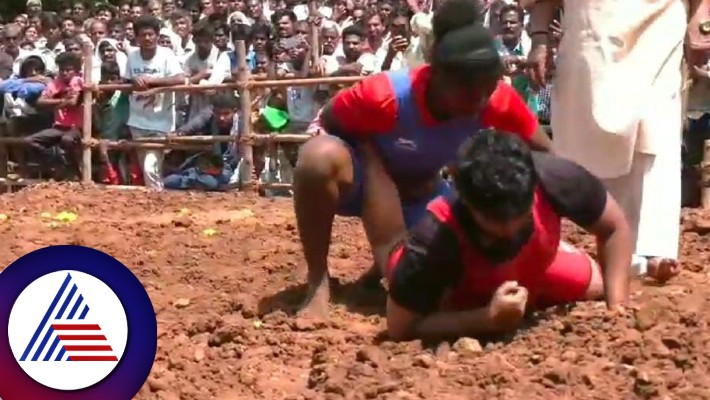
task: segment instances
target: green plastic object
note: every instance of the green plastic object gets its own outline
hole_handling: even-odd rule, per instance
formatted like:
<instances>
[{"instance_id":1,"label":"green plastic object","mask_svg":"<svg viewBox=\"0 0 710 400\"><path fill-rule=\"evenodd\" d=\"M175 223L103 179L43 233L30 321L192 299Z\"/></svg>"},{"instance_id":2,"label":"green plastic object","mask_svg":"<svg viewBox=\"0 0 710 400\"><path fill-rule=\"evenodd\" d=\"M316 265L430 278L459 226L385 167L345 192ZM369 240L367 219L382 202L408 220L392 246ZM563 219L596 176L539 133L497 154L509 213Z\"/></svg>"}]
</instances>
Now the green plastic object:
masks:
<instances>
[{"instance_id":1,"label":"green plastic object","mask_svg":"<svg viewBox=\"0 0 710 400\"><path fill-rule=\"evenodd\" d=\"M272 107L266 105L262 112L262 116L269 130L273 132L280 132L285 129L289 122L289 115L286 111Z\"/></svg>"}]
</instances>

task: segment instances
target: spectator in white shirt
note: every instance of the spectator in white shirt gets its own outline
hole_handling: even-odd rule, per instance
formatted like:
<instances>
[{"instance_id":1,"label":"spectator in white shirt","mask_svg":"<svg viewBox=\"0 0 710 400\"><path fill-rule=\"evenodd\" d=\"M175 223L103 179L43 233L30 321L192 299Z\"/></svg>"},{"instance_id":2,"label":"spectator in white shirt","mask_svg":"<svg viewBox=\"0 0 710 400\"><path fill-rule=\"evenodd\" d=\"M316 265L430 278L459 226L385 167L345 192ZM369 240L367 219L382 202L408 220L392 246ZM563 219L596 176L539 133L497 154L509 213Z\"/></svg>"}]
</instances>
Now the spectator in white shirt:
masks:
<instances>
[{"instance_id":1,"label":"spectator in white shirt","mask_svg":"<svg viewBox=\"0 0 710 400\"><path fill-rule=\"evenodd\" d=\"M190 84L205 85L211 85L223 83L225 79L231 75L230 61L227 53L221 52L214 46L215 36L214 28L210 24L204 21L198 23L193 30L193 35L196 47L196 50L187 57L184 67L185 72L190 78ZM191 94L189 101L190 105L188 114L188 118L191 118L199 113L211 103L209 98L212 93L206 92L196 92Z\"/></svg>"},{"instance_id":2,"label":"spectator in white shirt","mask_svg":"<svg viewBox=\"0 0 710 400\"><path fill-rule=\"evenodd\" d=\"M95 48L101 40L107 38L108 32L107 25L102 21L98 20L94 20L89 27L89 36L94 47Z\"/></svg>"},{"instance_id":3,"label":"spectator in white shirt","mask_svg":"<svg viewBox=\"0 0 710 400\"><path fill-rule=\"evenodd\" d=\"M150 16L141 16L134 23L139 49L130 52L128 56L127 78L133 82L134 92L130 98L130 116L127 124L133 138L154 137L163 137L175 129L174 92L155 92L148 89L177 85L185 83L185 76L177 59L172 51L158 46L158 37L160 30L160 21ZM147 186L160 189L163 187L161 174L163 154L163 150L147 150L138 152L143 168L144 180Z\"/></svg>"},{"instance_id":4,"label":"spectator in white shirt","mask_svg":"<svg viewBox=\"0 0 710 400\"><path fill-rule=\"evenodd\" d=\"M384 16L377 12L369 12L363 19L364 25L366 29L367 38L365 51L375 54L380 53L382 54L380 58L383 59L387 51L387 46L385 42L386 27L385 22L386 20Z\"/></svg>"},{"instance_id":5,"label":"spectator in white shirt","mask_svg":"<svg viewBox=\"0 0 710 400\"><path fill-rule=\"evenodd\" d=\"M343 30L342 35L343 51L344 57L335 56L338 63L338 69L329 75L348 76L369 75L377 71L376 60L374 54L365 52L366 40L366 34L359 25L351 25Z\"/></svg>"},{"instance_id":6,"label":"spectator in white shirt","mask_svg":"<svg viewBox=\"0 0 710 400\"><path fill-rule=\"evenodd\" d=\"M171 24L178 43L175 50L177 56L182 64L189 54L195 50L195 44L193 40L192 29L192 21L190 16L185 10L177 10L170 15Z\"/></svg>"},{"instance_id":7,"label":"spectator in white shirt","mask_svg":"<svg viewBox=\"0 0 710 400\"><path fill-rule=\"evenodd\" d=\"M352 25L353 22L352 13L354 5L352 0L336 0L333 7L332 16L331 20L339 26L339 30L341 30L348 26Z\"/></svg>"},{"instance_id":8,"label":"spectator in white shirt","mask_svg":"<svg viewBox=\"0 0 710 400\"><path fill-rule=\"evenodd\" d=\"M380 67L381 71L392 70L396 70L415 67L425 62L424 55L424 51L421 45L421 41L419 37L412 37L408 15L402 12L397 11L392 15L390 26L390 32L391 36L388 42L388 51Z\"/></svg>"},{"instance_id":9,"label":"spectator in white shirt","mask_svg":"<svg viewBox=\"0 0 710 400\"><path fill-rule=\"evenodd\" d=\"M107 38L100 41L97 47L95 56L99 61L91 65L99 70L94 76L100 76L100 70L102 62L115 61L119 67L121 77L126 76L127 55L119 49L118 42L114 39Z\"/></svg>"}]
</instances>

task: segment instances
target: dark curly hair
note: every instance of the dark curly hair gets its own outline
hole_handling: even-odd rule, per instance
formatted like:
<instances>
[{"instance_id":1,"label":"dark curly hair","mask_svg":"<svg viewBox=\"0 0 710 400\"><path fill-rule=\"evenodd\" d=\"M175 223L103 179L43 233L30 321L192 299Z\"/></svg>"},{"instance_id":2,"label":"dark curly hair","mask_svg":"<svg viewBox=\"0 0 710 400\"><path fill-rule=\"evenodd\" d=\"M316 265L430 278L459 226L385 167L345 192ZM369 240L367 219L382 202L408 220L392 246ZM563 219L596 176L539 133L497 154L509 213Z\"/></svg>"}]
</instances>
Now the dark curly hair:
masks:
<instances>
[{"instance_id":1,"label":"dark curly hair","mask_svg":"<svg viewBox=\"0 0 710 400\"><path fill-rule=\"evenodd\" d=\"M453 175L454 184L461 200L492 220L504 222L524 215L532 205L538 179L533 162L532 153L528 145L516 135L487 128L477 133L463 144L459 150L456 169Z\"/></svg>"}]
</instances>

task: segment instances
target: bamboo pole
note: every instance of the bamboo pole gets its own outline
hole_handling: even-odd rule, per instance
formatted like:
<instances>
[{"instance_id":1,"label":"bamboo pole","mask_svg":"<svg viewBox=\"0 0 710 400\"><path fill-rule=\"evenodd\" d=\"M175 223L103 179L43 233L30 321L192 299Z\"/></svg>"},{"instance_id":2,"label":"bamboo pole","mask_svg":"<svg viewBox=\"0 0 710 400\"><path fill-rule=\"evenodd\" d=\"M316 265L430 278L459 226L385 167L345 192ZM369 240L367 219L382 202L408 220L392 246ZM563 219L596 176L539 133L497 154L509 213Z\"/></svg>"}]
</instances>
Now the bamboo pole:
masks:
<instances>
[{"instance_id":1,"label":"bamboo pole","mask_svg":"<svg viewBox=\"0 0 710 400\"><path fill-rule=\"evenodd\" d=\"M7 146L3 144L0 144L0 180L7 179L8 175L9 154ZM2 185L5 187L5 191L9 193L11 191L11 187L8 185Z\"/></svg>"},{"instance_id":2,"label":"bamboo pole","mask_svg":"<svg viewBox=\"0 0 710 400\"><path fill-rule=\"evenodd\" d=\"M0 186L10 187L13 186L26 186L44 183L48 182L48 180L34 179L26 179L24 178L12 179L4 177L5 178L0 178Z\"/></svg>"},{"instance_id":3,"label":"bamboo pole","mask_svg":"<svg viewBox=\"0 0 710 400\"><path fill-rule=\"evenodd\" d=\"M152 143L181 143L185 144L202 143L208 144L233 142L235 140L234 136L221 135L209 136L204 134L199 136L163 137L134 139L135 142ZM241 143L252 143L261 144L270 142L275 143L304 143L313 136L306 134L252 134L247 136L242 135L238 140Z\"/></svg>"},{"instance_id":4,"label":"bamboo pole","mask_svg":"<svg viewBox=\"0 0 710 400\"><path fill-rule=\"evenodd\" d=\"M22 137L0 137L0 144L7 146L10 145L27 145L28 143L26 139Z\"/></svg>"},{"instance_id":5,"label":"bamboo pole","mask_svg":"<svg viewBox=\"0 0 710 400\"><path fill-rule=\"evenodd\" d=\"M276 80L245 80L239 79L238 82L208 85L178 85L174 86L149 89L149 93L156 93L168 91L181 92L199 92L208 90L241 89L246 89L286 87L306 87L322 85L339 84L347 84L356 83L363 79L363 76L347 76L343 77L329 77L307 78L300 78ZM128 92L133 90L133 86L129 84L105 84L97 86L99 91L124 91ZM88 88L84 90L92 90Z\"/></svg>"},{"instance_id":6,"label":"bamboo pole","mask_svg":"<svg viewBox=\"0 0 710 400\"><path fill-rule=\"evenodd\" d=\"M119 141L117 142L111 141L107 143L107 148L111 150L124 150L133 149L156 150L208 150L213 148L211 144L205 143L173 143L169 142L157 143L149 142L127 141ZM93 148L98 147L98 144L87 147Z\"/></svg>"},{"instance_id":7,"label":"bamboo pole","mask_svg":"<svg viewBox=\"0 0 710 400\"><path fill-rule=\"evenodd\" d=\"M710 209L710 140L704 140L703 156L703 160L701 164L701 202L703 209Z\"/></svg>"},{"instance_id":8,"label":"bamboo pole","mask_svg":"<svg viewBox=\"0 0 710 400\"><path fill-rule=\"evenodd\" d=\"M242 158L242 164L240 170L236 172L240 174L240 181L244 190L254 190L258 188L253 184L252 180L254 173L253 146L247 141L242 141L238 139L241 147L240 153ZM252 133L251 108L252 104L251 99L251 90L247 85L240 90L241 117L244 121L243 126L242 137L250 137ZM238 79L242 82L248 82L250 78L250 73L246 59L246 46L245 41L241 40L236 42L238 63Z\"/></svg>"},{"instance_id":9,"label":"bamboo pole","mask_svg":"<svg viewBox=\"0 0 710 400\"><path fill-rule=\"evenodd\" d=\"M209 149L215 143L225 143L234 141L234 136L196 136L165 138L145 138L129 140L113 141L107 141L107 147L110 149L171 149L176 150ZM310 139L312 135L296 134L256 134L239 138L239 142L247 144L288 143L304 143ZM0 137L0 163L2 162L2 152L5 147L9 145L28 145L28 143L24 138ZM83 146L90 149L100 147L100 141L92 138L85 142L82 141ZM0 178L2 177L3 170L0 164Z\"/></svg>"},{"instance_id":10,"label":"bamboo pole","mask_svg":"<svg viewBox=\"0 0 710 400\"><path fill-rule=\"evenodd\" d=\"M319 29L321 28L312 22L315 18L319 17L318 12L318 4L317 0L310 0L309 3L309 14L311 18L310 34L311 58L311 65L314 67L318 65L320 61L320 51L319 38L320 34Z\"/></svg>"},{"instance_id":11,"label":"bamboo pole","mask_svg":"<svg viewBox=\"0 0 710 400\"><path fill-rule=\"evenodd\" d=\"M93 93L90 89L83 92L83 113L82 136L82 143L86 144L92 139L92 121ZM81 163L82 179L82 183L90 183L92 180L91 147L84 145L82 148L82 159ZM92 80L93 46L88 42L84 47L84 81L87 86L91 86Z\"/></svg>"},{"instance_id":12,"label":"bamboo pole","mask_svg":"<svg viewBox=\"0 0 710 400\"><path fill-rule=\"evenodd\" d=\"M274 143L304 143L308 141L313 135L307 134L280 134L254 134L243 138L242 141L253 141L257 144Z\"/></svg>"},{"instance_id":13,"label":"bamboo pole","mask_svg":"<svg viewBox=\"0 0 710 400\"><path fill-rule=\"evenodd\" d=\"M260 189L273 190L288 190L292 189L292 184L290 183L260 183L259 186Z\"/></svg>"},{"instance_id":14,"label":"bamboo pole","mask_svg":"<svg viewBox=\"0 0 710 400\"><path fill-rule=\"evenodd\" d=\"M149 191L153 191L156 189L152 189L145 186L116 185L95 184L97 188L104 190L111 189L109 190L128 191L143 191L147 192Z\"/></svg>"},{"instance_id":15,"label":"bamboo pole","mask_svg":"<svg viewBox=\"0 0 710 400\"><path fill-rule=\"evenodd\" d=\"M140 148L142 143L163 143L186 144L195 144L199 145L203 144L226 143L231 142L235 140L234 136L222 135L201 135L197 136L167 137L142 138L138 138L130 140L114 141L108 141L110 146L118 146L121 144L126 144L130 147ZM304 143L313 136L309 134L254 134L247 136L243 136L239 138L239 142L246 142L250 143L255 142L260 144L267 142ZM0 144L5 145L28 145L27 139L19 137L0 137ZM100 140L91 138L86 142L86 145L93 148L99 146Z\"/></svg>"}]
</instances>

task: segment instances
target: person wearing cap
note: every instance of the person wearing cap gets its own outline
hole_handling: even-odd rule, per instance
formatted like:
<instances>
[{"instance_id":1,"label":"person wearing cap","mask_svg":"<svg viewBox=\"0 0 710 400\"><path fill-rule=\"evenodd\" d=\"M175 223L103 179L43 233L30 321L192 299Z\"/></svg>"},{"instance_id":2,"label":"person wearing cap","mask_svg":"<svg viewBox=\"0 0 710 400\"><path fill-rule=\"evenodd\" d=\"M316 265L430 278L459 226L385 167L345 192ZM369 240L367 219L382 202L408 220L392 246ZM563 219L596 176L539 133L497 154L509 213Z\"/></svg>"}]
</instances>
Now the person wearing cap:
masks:
<instances>
[{"instance_id":1,"label":"person wearing cap","mask_svg":"<svg viewBox=\"0 0 710 400\"><path fill-rule=\"evenodd\" d=\"M520 327L527 312L543 307L580 301L605 299L610 311L619 312L628 299L632 248L631 233L622 210L598 178L576 163L551 154L532 150L519 136L489 128L475 135L461 146L453 175L454 193L439 197L428 204L425 216L385 258L388 285L387 322L389 337L394 340L432 340L464 336L481 336L511 332ZM405 228L395 186L379 156L371 147L362 146L366 179L375 216L387 221L394 234L404 238ZM568 219L597 238L599 264L584 251L561 240L562 218Z\"/></svg>"},{"instance_id":2,"label":"person wearing cap","mask_svg":"<svg viewBox=\"0 0 710 400\"><path fill-rule=\"evenodd\" d=\"M378 234L386 228L370 218L363 206L363 162L357 149L358 142L373 140L401 194L404 218L408 227L413 226L425 213L427 203L438 195L448 193L448 184L439 176L442 168L453 162L456 149L469 137L482 128L492 127L512 132L538 148L546 149L550 141L539 128L536 120L513 88L501 81L503 66L496 50L493 35L480 23L480 6L473 0L448 0L434 14L434 41L431 63L412 69L402 69L372 76L339 93L326 104L319 114L316 124L322 134L313 138L302 147L294 177L294 197L296 217L308 267L309 294L303 308L317 315L326 315L329 298L327 256L334 215L361 216L374 254L391 244L391 239ZM373 277L381 271L377 268L372 268Z\"/></svg>"}]
</instances>

